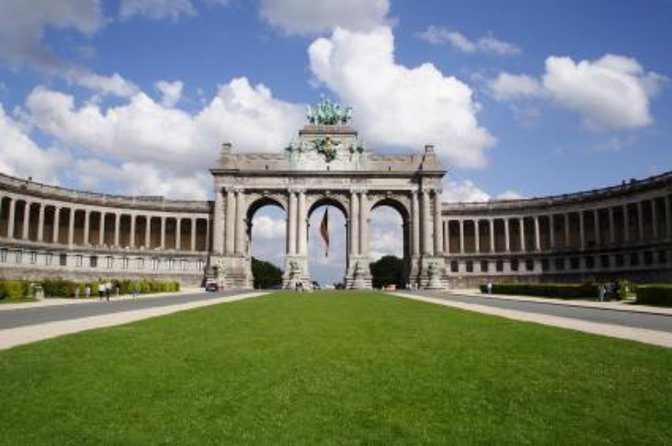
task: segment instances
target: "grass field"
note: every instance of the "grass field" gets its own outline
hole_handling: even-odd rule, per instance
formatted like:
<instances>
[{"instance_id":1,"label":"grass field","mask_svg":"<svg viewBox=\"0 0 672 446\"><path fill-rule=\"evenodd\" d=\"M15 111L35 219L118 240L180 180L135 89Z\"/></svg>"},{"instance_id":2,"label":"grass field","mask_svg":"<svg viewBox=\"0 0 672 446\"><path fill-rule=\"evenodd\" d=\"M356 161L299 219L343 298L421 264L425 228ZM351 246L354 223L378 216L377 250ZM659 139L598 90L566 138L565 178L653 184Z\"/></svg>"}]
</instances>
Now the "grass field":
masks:
<instances>
[{"instance_id":1,"label":"grass field","mask_svg":"<svg viewBox=\"0 0 672 446\"><path fill-rule=\"evenodd\" d=\"M0 352L0 444L398 444L672 444L672 350L481 315L374 293L322 292L309 295L278 294L171 315L128 325L82 333Z\"/></svg>"}]
</instances>

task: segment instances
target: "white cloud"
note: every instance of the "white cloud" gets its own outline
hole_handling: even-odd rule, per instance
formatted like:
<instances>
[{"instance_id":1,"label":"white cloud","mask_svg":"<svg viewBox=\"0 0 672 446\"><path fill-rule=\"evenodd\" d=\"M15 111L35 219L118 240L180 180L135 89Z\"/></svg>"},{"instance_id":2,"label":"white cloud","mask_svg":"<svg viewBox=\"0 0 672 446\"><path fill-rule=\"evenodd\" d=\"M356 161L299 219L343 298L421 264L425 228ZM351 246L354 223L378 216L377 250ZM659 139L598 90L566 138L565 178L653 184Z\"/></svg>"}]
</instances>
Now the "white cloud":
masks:
<instances>
[{"instance_id":1,"label":"white cloud","mask_svg":"<svg viewBox=\"0 0 672 446\"><path fill-rule=\"evenodd\" d=\"M284 239L286 222L284 218L276 218L266 215L255 215L253 218L253 239L257 238L263 240L267 240Z\"/></svg>"},{"instance_id":2,"label":"white cloud","mask_svg":"<svg viewBox=\"0 0 672 446\"><path fill-rule=\"evenodd\" d=\"M501 101L516 100L520 99L542 97L546 92L538 80L532 77L524 75L515 75L505 72L501 72L496 78L489 81L488 86L490 92L494 98Z\"/></svg>"},{"instance_id":3,"label":"white cloud","mask_svg":"<svg viewBox=\"0 0 672 446\"><path fill-rule=\"evenodd\" d=\"M291 138L303 119L303 106L273 99L271 91L262 85L251 85L246 78L238 78L220 86L215 96L198 111L191 113L174 107L178 89L175 84L164 85L163 104L154 100L144 92L137 92L121 104L104 108L97 100L77 104L73 96L41 87L35 88L27 98L24 112L25 120L63 145L77 150L84 159L102 159L116 167L105 170L109 177L102 175L102 180L112 184L115 191L157 194L192 198L205 197L210 188L207 170L215 160L222 141L231 141L237 151L280 151Z\"/></svg>"},{"instance_id":4,"label":"white cloud","mask_svg":"<svg viewBox=\"0 0 672 446\"><path fill-rule=\"evenodd\" d=\"M442 201L447 202L482 202L491 200L492 197L486 192L479 188L470 180L464 180L460 181L456 180L444 180L442 197Z\"/></svg>"},{"instance_id":5,"label":"white cloud","mask_svg":"<svg viewBox=\"0 0 672 446\"><path fill-rule=\"evenodd\" d=\"M609 152L618 151L624 149L633 145L635 141L634 135L620 136L613 136L595 146L595 150L601 152Z\"/></svg>"},{"instance_id":6,"label":"white cloud","mask_svg":"<svg viewBox=\"0 0 672 446\"><path fill-rule=\"evenodd\" d=\"M549 57L546 61L546 72L543 78L543 85L557 103L581 114L584 123L588 128L600 130L636 128L652 124L652 119L649 112L649 103L663 78L652 72L646 73L636 59L613 55L606 55L595 61L584 60L576 63L569 57Z\"/></svg>"},{"instance_id":7,"label":"white cloud","mask_svg":"<svg viewBox=\"0 0 672 446\"><path fill-rule=\"evenodd\" d=\"M170 19L174 21L178 20L181 16L192 17L197 15L197 11L190 0L122 0L120 6L119 14L123 21L136 16L140 16L155 20Z\"/></svg>"},{"instance_id":8,"label":"white cloud","mask_svg":"<svg viewBox=\"0 0 672 446\"><path fill-rule=\"evenodd\" d=\"M546 98L563 107L576 112L581 116L584 124L589 130L600 131L640 128L651 124L653 120L650 114L650 102L667 78L652 72L646 72L636 59L617 55L608 54L594 61L584 60L577 62L568 57L547 57L545 64L545 72L539 81L526 75L514 75L502 73L488 84L494 98L501 100L516 100L537 97Z\"/></svg>"},{"instance_id":9,"label":"white cloud","mask_svg":"<svg viewBox=\"0 0 672 446\"><path fill-rule=\"evenodd\" d=\"M526 198L523 195L515 191L511 190L507 190L497 195L497 199L502 200L514 200Z\"/></svg>"},{"instance_id":10,"label":"white cloud","mask_svg":"<svg viewBox=\"0 0 672 446\"><path fill-rule=\"evenodd\" d=\"M460 32L443 27L431 25L424 31L418 34L419 38L435 45L449 45L463 52L468 53L480 52L502 56L516 55L522 52L517 45L497 39L491 33L480 37L475 40L470 39Z\"/></svg>"},{"instance_id":11,"label":"white cloud","mask_svg":"<svg viewBox=\"0 0 672 446\"><path fill-rule=\"evenodd\" d=\"M356 124L371 143L407 150L430 142L436 145L438 153L450 162L460 167L482 167L485 163L484 151L496 141L487 130L479 126L476 117L478 105L473 99L471 87L452 76L445 76L430 62L410 69L394 61L394 40L390 27L380 27L368 33L353 32L338 28L330 38L318 38L309 47L310 67L316 79L338 94L344 101L353 106Z\"/></svg>"},{"instance_id":12,"label":"white cloud","mask_svg":"<svg viewBox=\"0 0 672 446\"><path fill-rule=\"evenodd\" d=\"M181 98L182 94L183 86L183 82L181 81L170 82L162 80L155 83L155 88L157 88L162 95L161 100L161 104L165 107L171 108L178 103Z\"/></svg>"},{"instance_id":13,"label":"white cloud","mask_svg":"<svg viewBox=\"0 0 672 446\"><path fill-rule=\"evenodd\" d=\"M110 76L106 76L79 70L70 70L68 76L71 80L76 83L103 95L115 95L121 97L130 97L140 91L138 87L125 79L117 73Z\"/></svg>"},{"instance_id":14,"label":"white cloud","mask_svg":"<svg viewBox=\"0 0 672 446\"><path fill-rule=\"evenodd\" d=\"M72 29L86 35L91 35L100 29L104 22L100 0L33 0L29 1L21 0L2 0L0 4L0 59L14 65L29 65L52 69L58 67L59 61L46 49L42 45L42 38L47 27L59 29Z\"/></svg>"},{"instance_id":15,"label":"white cloud","mask_svg":"<svg viewBox=\"0 0 672 446\"><path fill-rule=\"evenodd\" d=\"M68 165L69 157L66 152L56 149L43 150L31 139L26 128L19 122L6 114L2 105L0 103L0 172L20 177L31 177L37 181L52 183L58 183L56 172Z\"/></svg>"},{"instance_id":16,"label":"white cloud","mask_svg":"<svg viewBox=\"0 0 672 446\"><path fill-rule=\"evenodd\" d=\"M402 220L400 214L395 210L390 207L383 206L376 209L371 212L369 229L369 251L371 260L375 261L386 255L394 255L398 257L403 257L403 235Z\"/></svg>"},{"instance_id":17,"label":"white cloud","mask_svg":"<svg viewBox=\"0 0 672 446\"><path fill-rule=\"evenodd\" d=\"M262 0L260 14L263 19L272 25L282 29L289 34L312 34L331 30L338 27L361 31L368 31L384 23L387 14L389 10L389 0L342 0L338 1L328 0Z\"/></svg>"}]
</instances>

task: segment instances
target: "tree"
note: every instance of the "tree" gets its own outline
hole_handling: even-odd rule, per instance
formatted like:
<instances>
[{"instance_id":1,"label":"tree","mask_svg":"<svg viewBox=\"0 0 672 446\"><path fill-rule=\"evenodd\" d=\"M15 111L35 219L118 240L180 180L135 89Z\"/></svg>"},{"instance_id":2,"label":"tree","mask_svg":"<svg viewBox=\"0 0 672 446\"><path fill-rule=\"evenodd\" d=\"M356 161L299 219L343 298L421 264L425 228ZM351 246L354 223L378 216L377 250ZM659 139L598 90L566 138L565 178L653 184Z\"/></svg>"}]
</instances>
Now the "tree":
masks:
<instances>
[{"instance_id":1,"label":"tree","mask_svg":"<svg viewBox=\"0 0 672 446\"><path fill-rule=\"evenodd\" d=\"M372 285L376 288L381 288L394 283L398 288L405 288L405 276L404 271L405 269L403 260L393 255L388 255L381 258L377 261L370 264L370 269L372 276Z\"/></svg>"},{"instance_id":2,"label":"tree","mask_svg":"<svg viewBox=\"0 0 672 446\"><path fill-rule=\"evenodd\" d=\"M254 281L254 288L269 288L275 286L282 285L282 270L270 262L259 260L253 257L252 258L252 270Z\"/></svg>"}]
</instances>

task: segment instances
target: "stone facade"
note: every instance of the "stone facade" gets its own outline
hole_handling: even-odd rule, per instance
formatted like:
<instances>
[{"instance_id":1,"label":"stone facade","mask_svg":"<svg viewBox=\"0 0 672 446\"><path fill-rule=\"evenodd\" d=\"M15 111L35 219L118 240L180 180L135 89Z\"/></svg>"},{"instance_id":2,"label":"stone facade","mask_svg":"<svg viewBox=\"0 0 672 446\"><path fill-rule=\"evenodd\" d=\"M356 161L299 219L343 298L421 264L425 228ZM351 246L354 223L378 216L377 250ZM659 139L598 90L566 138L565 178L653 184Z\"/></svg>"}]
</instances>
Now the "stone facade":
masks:
<instances>
[{"instance_id":1,"label":"stone facade","mask_svg":"<svg viewBox=\"0 0 672 446\"><path fill-rule=\"evenodd\" d=\"M425 288L473 286L486 280L558 281L623 278L645 281L672 280L672 218L670 214L672 191L672 173L594 191L552 197L472 203L441 203L443 169L430 145L419 154L390 156L371 153L362 143L354 129L346 125L306 125L283 153L237 153L226 143L212 169L215 201L183 201L152 197L116 196L71 190L32 182L0 174L0 277L24 278L61 277L80 280L110 277L170 279L193 285L202 283L210 266L219 265L219 279L234 288L251 288L251 225L254 214L263 206L274 205L286 211L285 284L310 283L307 244L309 215L319 206L327 203L341 210L347 223L346 264L343 281L349 289L371 287L369 264L369 214L380 205L394 208L402 216L404 254L409 284Z\"/></svg>"}]
</instances>

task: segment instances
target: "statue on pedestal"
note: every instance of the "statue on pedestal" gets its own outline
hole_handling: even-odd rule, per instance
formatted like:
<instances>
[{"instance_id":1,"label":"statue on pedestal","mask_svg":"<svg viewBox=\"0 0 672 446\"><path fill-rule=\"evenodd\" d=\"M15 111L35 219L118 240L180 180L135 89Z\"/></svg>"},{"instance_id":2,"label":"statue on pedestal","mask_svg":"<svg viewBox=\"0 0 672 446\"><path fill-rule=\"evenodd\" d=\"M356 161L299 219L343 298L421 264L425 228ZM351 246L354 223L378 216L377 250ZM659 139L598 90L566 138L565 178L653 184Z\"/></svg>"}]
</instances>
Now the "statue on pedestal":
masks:
<instances>
[{"instance_id":1,"label":"statue on pedestal","mask_svg":"<svg viewBox=\"0 0 672 446\"><path fill-rule=\"evenodd\" d=\"M427 288L432 289L439 289L443 288L441 281L441 274L439 266L437 261L433 260L428 263L428 283Z\"/></svg>"}]
</instances>

